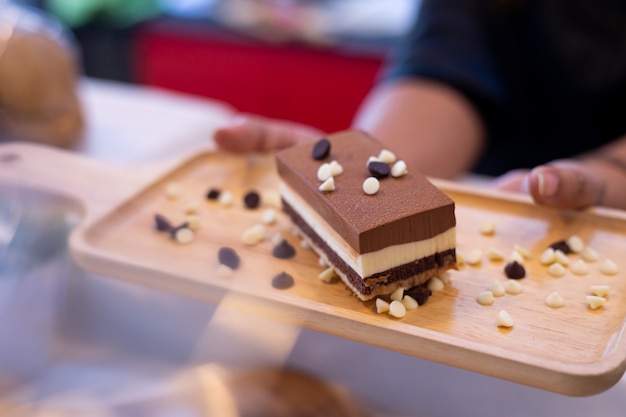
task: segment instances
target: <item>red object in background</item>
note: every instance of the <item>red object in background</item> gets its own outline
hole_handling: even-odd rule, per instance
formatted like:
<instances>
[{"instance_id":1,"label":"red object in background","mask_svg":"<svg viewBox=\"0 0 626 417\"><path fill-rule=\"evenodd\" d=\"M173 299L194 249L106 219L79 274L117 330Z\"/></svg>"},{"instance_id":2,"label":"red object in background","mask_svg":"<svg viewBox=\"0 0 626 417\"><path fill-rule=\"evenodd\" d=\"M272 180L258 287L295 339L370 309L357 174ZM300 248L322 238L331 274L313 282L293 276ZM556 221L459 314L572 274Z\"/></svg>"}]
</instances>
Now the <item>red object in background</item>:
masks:
<instances>
[{"instance_id":1,"label":"red object in background","mask_svg":"<svg viewBox=\"0 0 626 417\"><path fill-rule=\"evenodd\" d=\"M383 62L383 54L359 54L295 44L269 44L204 28L174 26L157 22L142 26L136 31L134 59L135 79L138 83L166 88L220 100L230 104L240 111L299 122L332 132L348 128L359 105L372 86Z\"/></svg>"}]
</instances>

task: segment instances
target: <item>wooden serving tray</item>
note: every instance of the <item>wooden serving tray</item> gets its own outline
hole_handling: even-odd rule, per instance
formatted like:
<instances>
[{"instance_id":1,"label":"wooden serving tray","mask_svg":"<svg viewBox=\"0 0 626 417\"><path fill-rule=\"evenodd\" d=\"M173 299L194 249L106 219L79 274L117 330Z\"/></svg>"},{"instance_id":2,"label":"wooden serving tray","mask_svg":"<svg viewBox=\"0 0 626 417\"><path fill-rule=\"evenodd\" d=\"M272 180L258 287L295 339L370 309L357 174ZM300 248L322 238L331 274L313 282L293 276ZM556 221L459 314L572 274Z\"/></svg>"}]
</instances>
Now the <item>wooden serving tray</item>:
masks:
<instances>
[{"instance_id":1,"label":"wooden serving tray","mask_svg":"<svg viewBox=\"0 0 626 417\"><path fill-rule=\"evenodd\" d=\"M314 252L301 248L287 218L281 213L275 226L267 226L267 240L251 247L241 243L244 230L261 221L263 208L252 210L244 208L241 197L248 191L278 192L273 158L266 156L233 157L208 150L159 167L125 168L104 165L73 154L33 145L16 144L0 146L0 185L12 184L70 196L84 205L85 219L71 234L70 247L77 263L89 271L217 304L228 293L229 304L239 309L398 352L567 395L591 395L607 389L619 380L626 368L626 340L623 333L626 322L626 263L623 252L626 235L626 212L594 208L585 212L562 212L536 207L524 196L498 193L444 181L433 181L456 202L458 252L465 255L477 247L485 254L481 266L462 266L451 274L451 282L416 310L409 311L402 320L376 313L375 302L360 302L342 283L326 284L317 277L322 269ZM537 259L549 244L576 234L601 255L587 276L551 277ZM504 262L491 262L485 253L493 247L508 256L517 244L531 254L525 264L528 276L520 281L524 292L497 298L491 307L477 304L476 296L496 281L505 282ZM201 227L193 243L182 245L154 229L154 213L161 213L176 223L184 221L184 210L192 200L198 202ZM242 258L241 267L228 279L217 274L217 252L222 245L234 248ZM295 257L285 261L272 256L271 236L279 232L298 250ZM607 304L594 311L585 304L591 285L610 285ZM236 197L230 209L204 199L211 186L230 191ZM285 271L294 277L296 285L283 291L271 287L272 276ZM497 312L502 309L508 311L516 323L510 330L497 327ZM544 301L547 295L557 290L566 301L561 309L549 308ZM621 272L607 277L598 271L602 260L613 259ZM179 197L173 200L166 198L165 186L174 181L182 187ZM494 236L482 236L478 226L488 219L497 227Z\"/></svg>"}]
</instances>

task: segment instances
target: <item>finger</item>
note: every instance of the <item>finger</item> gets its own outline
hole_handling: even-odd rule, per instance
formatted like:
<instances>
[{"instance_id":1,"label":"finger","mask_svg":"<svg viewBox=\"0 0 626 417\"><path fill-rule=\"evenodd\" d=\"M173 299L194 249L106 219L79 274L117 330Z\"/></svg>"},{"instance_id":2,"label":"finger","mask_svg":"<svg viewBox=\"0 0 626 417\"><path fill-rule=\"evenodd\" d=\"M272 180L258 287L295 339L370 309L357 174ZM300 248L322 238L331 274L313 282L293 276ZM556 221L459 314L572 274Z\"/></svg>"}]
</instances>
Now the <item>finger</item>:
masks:
<instances>
[{"instance_id":1,"label":"finger","mask_svg":"<svg viewBox=\"0 0 626 417\"><path fill-rule=\"evenodd\" d=\"M214 134L214 139L216 144L220 149L231 152L240 153L246 153L254 151L260 151L263 143L263 127L264 119L254 116L238 116L232 120L231 124L225 127L217 129Z\"/></svg>"},{"instance_id":2,"label":"finger","mask_svg":"<svg viewBox=\"0 0 626 417\"><path fill-rule=\"evenodd\" d=\"M562 163L546 166L541 166L532 170L529 177L529 192L537 203L550 207L561 209L582 209L594 205L601 204L604 191L603 181L589 171L575 163Z\"/></svg>"},{"instance_id":3,"label":"finger","mask_svg":"<svg viewBox=\"0 0 626 417\"><path fill-rule=\"evenodd\" d=\"M216 130L214 139L218 147L224 150L238 153L263 152L279 150L303 141L317 139L321 137L323 133L311 127L291 122L275 120L258 116L238 116L230 126Z\"/></svg>"}]
</instances>

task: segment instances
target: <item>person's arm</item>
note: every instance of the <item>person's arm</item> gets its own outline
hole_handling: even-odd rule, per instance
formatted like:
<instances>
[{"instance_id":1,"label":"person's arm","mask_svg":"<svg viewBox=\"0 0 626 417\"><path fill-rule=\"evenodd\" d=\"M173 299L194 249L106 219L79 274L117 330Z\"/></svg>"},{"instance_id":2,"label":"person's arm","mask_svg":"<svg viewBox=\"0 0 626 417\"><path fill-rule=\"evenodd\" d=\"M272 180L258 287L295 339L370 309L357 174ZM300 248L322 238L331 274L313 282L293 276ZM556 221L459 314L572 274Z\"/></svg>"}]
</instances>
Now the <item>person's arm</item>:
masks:
<instances>
[{"instance_id":1,"label":"person's arm","mask_svg":"<svg viewBox=\"0 0 626 417\"><path fill-rule=\"evenodd\" d=\"M401 157L427 175L448 178L456 176L469 171L481 153L484 142L484 129L479 115L465 97L453 89L441 83L416 78L385 83L374 89L364 102L355 119L354 127L368 132Z\"/></svg>"}]
</instances>

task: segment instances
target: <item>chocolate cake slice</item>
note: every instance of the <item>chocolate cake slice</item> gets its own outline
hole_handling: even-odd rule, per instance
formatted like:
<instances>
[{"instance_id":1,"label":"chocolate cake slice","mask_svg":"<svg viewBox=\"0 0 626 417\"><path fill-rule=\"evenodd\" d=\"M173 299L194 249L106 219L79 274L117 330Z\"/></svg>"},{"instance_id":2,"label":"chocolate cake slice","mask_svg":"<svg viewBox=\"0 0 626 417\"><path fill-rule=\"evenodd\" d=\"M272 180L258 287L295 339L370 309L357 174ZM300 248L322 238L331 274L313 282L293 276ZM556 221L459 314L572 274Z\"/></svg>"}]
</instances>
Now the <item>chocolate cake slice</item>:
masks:
<instances>
[{"instance_id":1,"label":"chocolate cake slice","mask_svg":"<svg viewBox=\"0 0 626 417\"><path fill-rule=\"evenodd\" d=\"M454 202L414 168L402 169L403 162L394 161L395 156L369 135L359 131L345 131L328 136L316 143L300 144L278 152L276 156L283 210L290 218L299 233L329 265L333 266L345 284L362 300L368 300L380 295L388 294L400 287L407 289L419 285L449 269L456 267L456 224ZM390 170L381 170L380 162L390 165ZM320 153L319 149L330 145L327 152Z\"/></svg>"}]
</instances>

